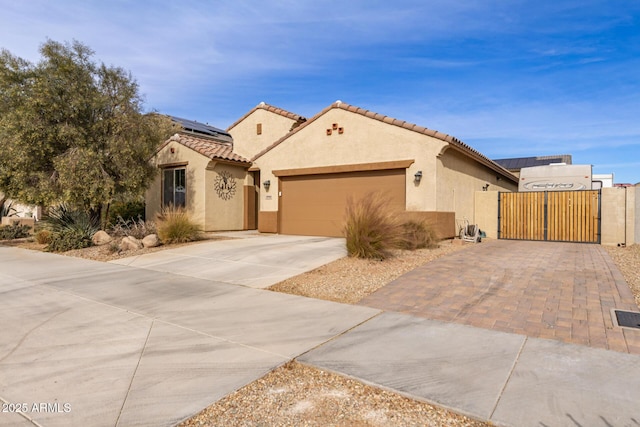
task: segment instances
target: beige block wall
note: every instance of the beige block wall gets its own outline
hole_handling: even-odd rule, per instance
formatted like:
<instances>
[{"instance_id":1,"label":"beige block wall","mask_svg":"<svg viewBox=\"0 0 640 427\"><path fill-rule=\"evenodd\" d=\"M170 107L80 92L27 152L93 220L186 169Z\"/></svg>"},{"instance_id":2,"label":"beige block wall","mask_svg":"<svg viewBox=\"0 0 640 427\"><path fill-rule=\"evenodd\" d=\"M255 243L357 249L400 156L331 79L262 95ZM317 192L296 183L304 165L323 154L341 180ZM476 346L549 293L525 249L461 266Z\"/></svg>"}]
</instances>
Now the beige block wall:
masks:
<instances>
[{"instance_id":1,"label":"beige block wall","mask_svg":"<svg viewBox=\"0 0 640 427\"><path fill-rule=\"evenodd\" d=\"M636 198L638 191L638 187L614 187L612 188L602 188L601 193L601 244L606 245L615 245L622 244L631 245L639 241L635 239L636 233L635 228L638 216L636 209Z\"/></svg>"},{"instance_id":2,"label":"beige block wall","mask_svg":"<svg viewBox=\"0 0 640 427\"><path fill-rule=\"evenodd\" d=\"M483 187L489 184L488 189L493 192L502 191L517 191L517 183L512 182L503 177L498 178L499 174L491 169L471 159L453 148L449 148L438 159L436 211L451 211L456 213L456 219L474 221L476 192L481 191Z\"/></svg>"},{"instance_id":3,"label":"beige block wall","mask_svg":"<svg viewBox=\"0 0 640 427\"><path fill-rule=\"evenodd\" d=\"M498 191L476 191L475 194L473 224L477 224L481 230L485 232L488 238L498 238Z\"/></svg>"},{"instance_id":4,"label":"beige block wall","mask_svg":"<svg viewBox=\"0 0 640 427\"><path fill-rule=\"evenodd\" d=\"M316 120L255 161L255 165L260 168L262 181L271 180L270 192L261 192L260 201L261 211L278 211L278 180L271 171L275 170L383 162L414 159L415 161L406 171L406 196L407 210L424 211L436 211L436 189L437 167L436 158L446 143L437 139L340 109L332 109ZM414 175L419 169L424 176L419 184L414 183ZM341 134L332 128L334 123L345 131ZM331 135L327 135L327 129L332 129ZM267 194L273 196L268 201Z\"/></svg>"},{"instance_id":5,"label":"beige block wall","mask_svg":"<svg viewBox=\"0 0 640 427\"><path fill-rule=\"evenodd\" d=\"M229 131L233 138L234 142L234 152L246 158L250 159L264 149L288 133L295 121L278 114L259 108L252 113L231 129ZM259 136L257 133L257 125L261 123L262 132Z\"/></svg>"},{"instance_id":6,"label":"beige block wall","mask_svg":"<svg viewBox=\"0 0 640 427\"><path fill-rule=\"evenodd\" d=\"M640 184L636 184L633 188L634 198L634 206L633 204L634 209L633 228L633 244L640 244Z\"/></svg>"}]
</instances>

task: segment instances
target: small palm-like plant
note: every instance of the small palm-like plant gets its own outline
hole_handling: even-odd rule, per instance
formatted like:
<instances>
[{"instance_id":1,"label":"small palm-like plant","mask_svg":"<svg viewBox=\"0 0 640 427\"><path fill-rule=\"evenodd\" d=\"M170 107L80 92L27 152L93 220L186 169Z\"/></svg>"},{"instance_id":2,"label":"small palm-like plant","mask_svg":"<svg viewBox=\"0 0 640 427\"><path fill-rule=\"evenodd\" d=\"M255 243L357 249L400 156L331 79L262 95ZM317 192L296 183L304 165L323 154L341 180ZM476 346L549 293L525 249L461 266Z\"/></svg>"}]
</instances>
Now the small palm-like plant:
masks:
<instances>
[{"instance_id":1,"label":"small palm-like plant","mask_svg":"<svg viewBox=\"0 0 640 427\"><path fill-rule=\"evenodd\" d=\"M73 209L64 203L49 209L46 217L42 222L42 227L51 232L51 238L46 250L53 251L65 251L73 249L81 249L92 245L92 237L100 228L100 223L99 218L93 217L83 210Z\"/></svg>"}]
</instances>

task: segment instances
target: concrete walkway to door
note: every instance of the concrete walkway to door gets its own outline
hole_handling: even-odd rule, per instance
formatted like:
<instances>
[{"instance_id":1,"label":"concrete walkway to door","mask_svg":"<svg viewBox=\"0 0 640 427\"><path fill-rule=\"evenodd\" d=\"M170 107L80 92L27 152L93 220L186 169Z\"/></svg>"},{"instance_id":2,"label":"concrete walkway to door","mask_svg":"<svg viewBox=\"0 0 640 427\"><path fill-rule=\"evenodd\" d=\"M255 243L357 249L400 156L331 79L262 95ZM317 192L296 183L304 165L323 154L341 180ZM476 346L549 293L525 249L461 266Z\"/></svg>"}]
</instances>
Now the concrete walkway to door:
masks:
<instances>
[{"instance_id":1,"label":"concrete walkway to door","mask_svg":"<svg viewBox=\"0 0 640 427\"><path fill-rule=\"evenodd\" d=\"M616 309L639 311L630 289L604 248L598 245L586 244L499 240L491 240L442 258L409 272L361 301L361 305L433 319L507 332L635 354L640 354L640 330L623 329L614 325L611 310Z\"/></svg>"}]
</instances>

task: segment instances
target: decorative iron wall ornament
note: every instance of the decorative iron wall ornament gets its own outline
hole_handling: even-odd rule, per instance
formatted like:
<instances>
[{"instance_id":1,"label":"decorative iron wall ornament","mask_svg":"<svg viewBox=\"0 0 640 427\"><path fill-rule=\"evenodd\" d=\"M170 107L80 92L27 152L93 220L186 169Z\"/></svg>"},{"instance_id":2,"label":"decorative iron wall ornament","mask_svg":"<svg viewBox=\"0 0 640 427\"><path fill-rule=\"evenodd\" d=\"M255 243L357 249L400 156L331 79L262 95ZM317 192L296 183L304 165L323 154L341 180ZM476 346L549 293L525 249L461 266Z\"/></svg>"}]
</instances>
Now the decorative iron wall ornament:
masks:
<instances>
[{"instance_id":1,"label":"decorative iron wall ornament","mask_svg":"<svg viewBox=\"0 0 640 427\"><path fill-rule=\"evenodd\" d=\"M218 175L215 180L214 184L214 188L217 194L221 199L225 200L229 200L235 195L236 191L236 181L232 175L232 174L226 171L221 171Z\"/></svg>"}]
</instances>

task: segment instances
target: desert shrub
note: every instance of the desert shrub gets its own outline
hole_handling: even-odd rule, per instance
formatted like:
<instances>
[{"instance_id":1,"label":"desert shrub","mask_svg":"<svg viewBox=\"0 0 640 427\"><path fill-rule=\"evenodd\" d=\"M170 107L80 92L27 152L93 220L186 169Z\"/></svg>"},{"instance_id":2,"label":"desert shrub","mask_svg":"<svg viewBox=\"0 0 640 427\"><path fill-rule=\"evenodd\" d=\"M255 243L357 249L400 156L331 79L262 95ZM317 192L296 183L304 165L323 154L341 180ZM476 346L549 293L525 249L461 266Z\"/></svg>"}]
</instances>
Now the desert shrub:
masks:
<instances>
[{"instance_id":1,"label":"desert shrub","mask_svg":"<svg viewBox=\"0 0 640 427\"><path fill-rule=\"evenodd\" d=\"M109 209L109 214L107 220L107 224L114 225L118 224L121 219L127 222L145 221L145 206L144 201L133 200L135 201L120 202L116 202L111 205Z\"/></svg>"},{"instance_id":2,"label":"desert shrub","mask_svg":"<svg viewBox=\"0 0 640 427\"><path fill-rule=\"evenodd\" d=\"M52 233L51 238L46 248L47 251L56 252L63 252L75 249L80 249L88 247L92 245L92 240L87 234L77 230L71 229L64 229L60 231Z\"/></svg>"},{"instance_id":3,"label":"desert shrub","mask_svg":"<svg viewBox=\"0 0 640 427\"><path fill-rule=\"evenodd\" d=\"M63 251L88 247L92 245L91 237L99 230L100 218L93 217L83 210L73 209L64 204L48 209L47 215L41 222L41 226L46 230L51 231L51 240L46 249L49 251Z\"/></svg>"},{"instance_id":4,"label":"desert shrub","mask_svg":"<svg viewBox=\"0 0 640 427\"><path fill-rule=\"evenodd\" d=\"M151 221L144 221L141 217L137 220L126 220L122 217L119 217L115 225L111 227L111 234L117 236L132 236L141 239L150 234L156 234L157 231L155 223Z\"/></svg>"},{"instance_id":5,"label":"desert shrub","mask_svg":"<svg viewBox=\"0 0 640 427\"><path fill-rule=\"evenodd\" d=\"M20 225L16 223L0 227L0 240L11 240L21 238L29 237L31 227L27 225Z\"/></svg>"},{"instance_id":6,"label":"desert shrub","mask_svg":"<svg viewBox=\"0 0 640 427\"><path fill-rule=\"evenodd\" d=\"M51 231L50 231L46 229L41 229L35 234L35 238L38 244L49 244L51 240L52 235Z\"/></svg>"},{"instance_id":7,"label":"desert shrub","mask_svg":"<svg viewBox=\"0 0 640 427\"><path fill-rule=\"evenodd\" d=\"M163 208L157 217L156 224L158 237L164 244L188 242L199 239L200 231L198 225L193 222L185 209L170 205Z\"/></svg>"},{"instance_id":8,"label":"desert shrub","mask_svg":"<svg viewBox=\"0 0 640 427\"><path fill-rule=\"evenodd\" d=\"M402 235L399 242L402 249L413 250L424 248L434 248L438 247L438 241L434 231L428 225L421 221L409 220L402 224Z\"/></svg>"},{"instance_id":9,"label":"desert shrub","mask_svg":"<svg viewBox=\"0 0 640 427\"><path fill-rule=\"evenodd\" d=\"M108 249L110 253L116 253L120 251L120 248L119 243L114 240L115 241L111 241L108 245Z\"/></svg>"},{"instance_id":10,"label":"desert shrub","mask_svg":"<svg viewBox=\"0 0 640 427\"><path fill-rule=\"evenodd\" d=\"M392 249L399 247L399 241L402 234L401 224L395 212L391 210L388 200L378 193L370 193L358 200L349 199L347 203L345 225L343 231L346 238L348 256L372 259L386 259L390 254Z\"/></svg>"}]
</instances>

